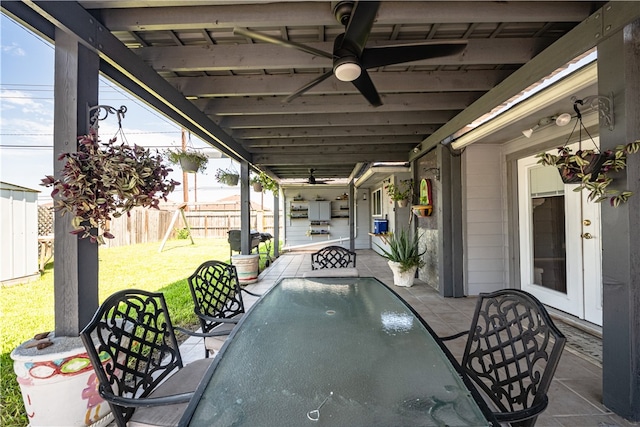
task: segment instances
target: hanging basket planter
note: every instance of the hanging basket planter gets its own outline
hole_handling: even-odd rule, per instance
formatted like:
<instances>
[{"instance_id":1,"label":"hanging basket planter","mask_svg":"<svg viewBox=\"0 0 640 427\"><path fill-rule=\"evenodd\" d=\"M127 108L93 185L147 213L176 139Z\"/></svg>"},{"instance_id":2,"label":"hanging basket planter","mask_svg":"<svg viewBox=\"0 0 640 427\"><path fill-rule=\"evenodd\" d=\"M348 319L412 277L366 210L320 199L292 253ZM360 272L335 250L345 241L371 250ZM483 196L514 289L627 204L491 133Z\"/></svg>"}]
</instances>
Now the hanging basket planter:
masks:
<instances>
[{"instance_id":1,"label":"hanging basket planter","mask_svg":"<svg viewBox=\"0 0 640 427\"><path fill-rule=\"evenodd\" d=\"M199 170L199 166L198 162L197 162L192 159L186 157L182 157L179 161L181 167L184 172L191 173L195 173Z\"/></svg>"},{"instance_id":2,"label":"hanging basket planter","mask_svg":"<svg viewBox=\"0 0 640 427\"><path fill-rule=\"evenodd\" d=\"M420 217L424 217L431 216L433 211L433 206L431 205L413 205L412 208L413 214Z\"/></svg>"},{"instance_id":3,"label":"hanging basket planter","mask_svg":"<svg viewBox=\"0 0 640 427\"><path fill-rule=\"evenodd\" d=\"M261 192L263 191L263 187L261 183L260 182L256 182L252 184L252 187L255 192Z\"/></svg>"},{"instance_id":4,"label":"hanging basket planter","mask_svg":"<svg viewBox=\"0 0 640 427\"><path fill-rule=\"evenodd\" d=\"M215 178L220 183L230 186L237 186L239 179L239 175L236 170L226 169L219 169L216 171Z\"/></svg>"},{"instance_id":5,"label":"hanging basket planter","mask_svg":"<svg viewBox=\"0 0 640 427\"><path fill-rule=\"evenodd\" d=\"M174 150L170 149L166 151L166 155L170 163L175 164L179 164L185 173L197 173L198 171L203 172L206 168L208 157L203 153L194 149L186 148L188 149L176 149Z\"/></svg>"},{"instance_id":6,"label":"hanging basket planter","mask_svg":"<svg viewBox=\"0 0 640 427\"><path fill-rule=\"evenodd\" d=\"M565 164L557 166L562 180L565 184L582 182L582 176L590 175L589 182L595 182L597 179L599 174L603 171L603 167L606 161L611 159L610 155L606 153L592 153L579 151L574 154L584 160L586 164L581 165L574 161L569 161Z\"/></svg>"},{"instance_id":7,"label":"hanging basket planter","mask_svg":"<svg viewBox=\"0 0 640 427\"><path fill-rule=\"evenodd\" d=\"M613 150L600 151L583 123L581 113L578 106L584 104L584 100L575 100L574 109L576 113L577 121L563 146L557 149L557 154L546 152L537 154L538 164L556 167L559 171L562 180L565 184L572 183L578 184L574 191L588 190L587 200L598 203L608 199L611 206L616 207L626 202L634 193L630 191L607 188L616 178L610 174L626 169L628 155L637 153L640 149L640 140L616 146ZM578 139L578 146L582 146L582 131L583 129L596 149L581 149L573 153L568 144L576 128L579 130Z\"/></svg>"}]
</instances>

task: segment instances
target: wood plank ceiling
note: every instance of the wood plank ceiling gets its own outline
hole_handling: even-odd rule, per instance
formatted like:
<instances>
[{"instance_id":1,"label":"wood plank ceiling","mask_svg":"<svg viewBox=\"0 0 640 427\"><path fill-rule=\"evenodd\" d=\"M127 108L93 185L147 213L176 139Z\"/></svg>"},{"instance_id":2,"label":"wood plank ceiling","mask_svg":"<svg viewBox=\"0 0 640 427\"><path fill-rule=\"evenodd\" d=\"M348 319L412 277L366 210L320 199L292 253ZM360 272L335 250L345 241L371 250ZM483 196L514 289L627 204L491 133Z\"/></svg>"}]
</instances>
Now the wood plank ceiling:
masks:
<instances>
[{"instance_id":1,"label":"wood plank ceiling","mask_svg":"<svg viewBox=\"0 0 640 427\"><path fill-rule=\"evenodd\" d=\"M234 34L234 27L246 28L332 53L334 39L345 30L333 15L331 1L302 2L232 1L79 1L86 9L119 40L190 101L227 135L245 149L251 163L279 178L306 178L313 167L317 178L348 177L372 162L405 161L423 149L421 143L517 70L594 13L604 2L551 1L547 2L431 1L382 2L366 46L413 43L428 41L467 40L467 47L459 54L409 63L370 69L369 73L382 99L383 106L372 107L352 84L331 77L290 102L282 102L286 97L315 78L332 69L331 59ZM497 97L484 103L484 113L505 100ZM528 82L511 90L514 94L526 88ZM555 64L548 70L536 70L541 76L553 71Z\"/></svg>"}]
</instances>

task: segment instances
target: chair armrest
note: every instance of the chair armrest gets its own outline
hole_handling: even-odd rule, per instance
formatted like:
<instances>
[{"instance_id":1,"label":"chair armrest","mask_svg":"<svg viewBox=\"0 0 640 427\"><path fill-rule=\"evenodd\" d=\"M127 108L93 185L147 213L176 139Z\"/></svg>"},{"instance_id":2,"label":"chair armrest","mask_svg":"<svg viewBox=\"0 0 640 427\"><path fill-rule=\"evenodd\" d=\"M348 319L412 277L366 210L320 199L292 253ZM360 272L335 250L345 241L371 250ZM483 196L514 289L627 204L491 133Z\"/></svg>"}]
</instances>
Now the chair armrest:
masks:
<instances>
[{"instance_id":1,"label":"chair armrest","mask_svg":"<svg viewBox=\"0 0 640 427\"><path fill-rule=\"evenodd\" d=\"M261 297L263 295L261 294L254 293L243 288L240 290L250 295L257 297Z\"/></svg>"},{"instance_id":2,"label":"chair armrest","mask_svg":"<svg viewBox=\"0 0 640 427\"><path fill-rule=\"evenodd\" d=\"M206 321L216 323L237 323L240 319L240 317L228 318L221 318L209 316L204 314L200 314L196 313L198 317Z\"/></svg>"},{"instance_id":3,"label":"chair armrest","mask_svg":"<svg viewBox=\"0 0 640 427\"><path fill-rule=\"evenodd\" d=\"M543 399L539 402L535 404L528 408L522 410L510 412L495 412L494 415L497 421L501 423L506 422L510 423L515 422L523 421L537 416L545 410L548 405L548 396L545 395Z\"/></svg>"},{"instance_id":4,"label":"chair armrest","mask_svg":"<svg viewBox=\"0 0 640 427\"><path fill-rule=\"evenodd\" d=\"M101 388L100 386L99 393L106 401L125 407L142 407L161 406L165 405L189 402L195 392L182 393L168 396L149 398L130 398L118 396Z\"/></svg>"},{"instance_id":5,"label":"chair armrest","mask_svg":"<svg viewBox=\"0 0 640 427\"><path fill-rule=\"evenodd\" d=\"M441 339L439 340L446 341L456 339L468 334L469 334L469 331L463 331L453 335L442 337L438 337Z\"/></svg>"},{"instance_id":6,"label":"chair armrest","mask_svg":"<svg viewBox=\"0 0 640 427\"><path fill-rule=\"evenodd\" d=\"M215 331L206 333L200 332L196 332L180 327L174 327L174 329L191 336L204 338L209 337L220 336L229 335L229 331L223 331L217 332Z\"/></svg>"}]
</instances>

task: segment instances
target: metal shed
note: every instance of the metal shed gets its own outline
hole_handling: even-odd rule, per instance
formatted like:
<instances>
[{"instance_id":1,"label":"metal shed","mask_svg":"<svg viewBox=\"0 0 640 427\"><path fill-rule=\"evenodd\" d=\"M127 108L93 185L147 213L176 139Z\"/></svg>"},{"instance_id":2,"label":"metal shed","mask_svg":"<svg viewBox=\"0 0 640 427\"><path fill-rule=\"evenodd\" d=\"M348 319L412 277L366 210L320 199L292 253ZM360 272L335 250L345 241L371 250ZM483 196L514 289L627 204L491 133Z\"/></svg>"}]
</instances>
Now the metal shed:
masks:
<instances>
[{"instance_id":1,"label":"metal shed","mask_svg":"<svg viewBox=\"0 0 640 427\"><path fill-rule=\"evenodd\" d=\"M37 201L39 191L0 181L0 206L2 219L0 223L0 284L7 285L29 281L39 277L38 260L38 210Z\"/></svg>"}]
</instances>

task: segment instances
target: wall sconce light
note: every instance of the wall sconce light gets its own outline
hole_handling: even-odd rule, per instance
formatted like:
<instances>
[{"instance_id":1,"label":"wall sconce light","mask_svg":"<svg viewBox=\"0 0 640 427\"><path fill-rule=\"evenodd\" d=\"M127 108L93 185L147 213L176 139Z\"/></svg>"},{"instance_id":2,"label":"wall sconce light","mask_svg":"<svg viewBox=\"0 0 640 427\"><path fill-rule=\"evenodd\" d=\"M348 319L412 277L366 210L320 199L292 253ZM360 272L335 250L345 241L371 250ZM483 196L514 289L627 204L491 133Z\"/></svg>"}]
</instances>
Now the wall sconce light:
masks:
<instances>
[{"instance_id":1,"label":"wall sconce light","mask_svg":"<svg viewBox=\"0 0 640 427\"><path fill-rule=\"evenodd\" d=\"M367 191L363 191L363 198L362 196L363 201L366 201L367 199Z\"/></svg>"}]
</instances>

